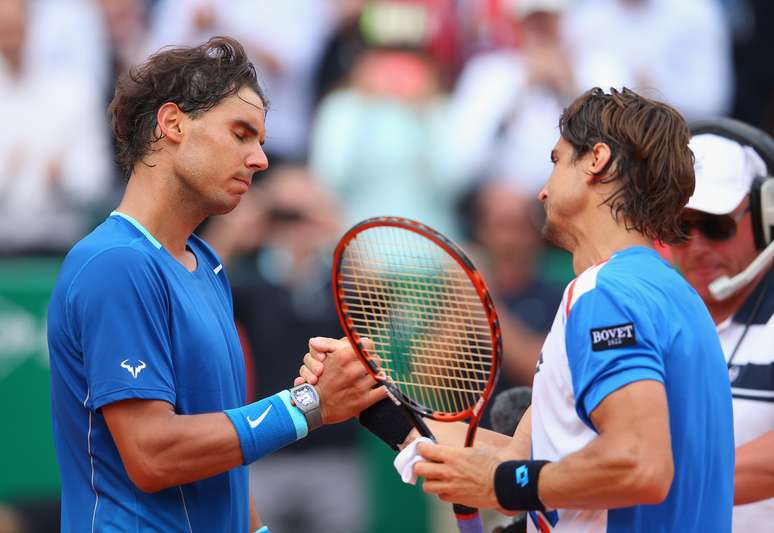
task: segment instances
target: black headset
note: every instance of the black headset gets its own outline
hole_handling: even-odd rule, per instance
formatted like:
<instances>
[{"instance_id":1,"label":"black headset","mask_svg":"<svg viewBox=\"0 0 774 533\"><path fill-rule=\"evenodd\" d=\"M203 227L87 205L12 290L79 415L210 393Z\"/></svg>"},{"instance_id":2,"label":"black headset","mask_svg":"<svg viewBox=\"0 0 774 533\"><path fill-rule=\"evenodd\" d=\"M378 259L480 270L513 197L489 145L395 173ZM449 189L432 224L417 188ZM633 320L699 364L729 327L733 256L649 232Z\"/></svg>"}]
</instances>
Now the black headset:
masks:
<instances>
[{"instance_id":1,"label":"black headset","mask_svg":"<svg viewBox=\"0 0 774 533\"><path fill-rule=\"evenodd\" d=\"M750 196L750 206L754 238L756 247L760 250L764 249L774 238L774 174L774 139L764 131L737 120L729 118L714 118L691 122L690 127L691 135L714 134L736 142L743 146L750 146L762 158L766 166L766 175L755 177L751 185Z\"/></svg>"}]
</instances>

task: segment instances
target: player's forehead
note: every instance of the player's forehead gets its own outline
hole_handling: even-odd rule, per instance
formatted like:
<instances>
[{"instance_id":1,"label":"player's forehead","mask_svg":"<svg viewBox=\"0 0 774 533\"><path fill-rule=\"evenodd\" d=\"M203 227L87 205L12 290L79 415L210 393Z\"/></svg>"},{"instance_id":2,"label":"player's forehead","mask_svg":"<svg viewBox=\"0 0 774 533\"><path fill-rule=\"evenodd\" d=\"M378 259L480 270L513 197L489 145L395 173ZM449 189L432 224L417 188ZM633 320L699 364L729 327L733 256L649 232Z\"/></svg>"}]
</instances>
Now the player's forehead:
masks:
<instances>
[{"instance_id":1,"label":"player's forehead","mask_svg":"<svg viewBox=\"0 0 774 533\"><path fill-rule=\"evenodd\" d=\"M215 114L220 115L227 120L237 120L246 122L256 129L263 129L266 111L264 103L260 96L253 90L247 87L242 87L234 94L226 97L216 106L211 110Z\"/></svg>"}]
</instances>

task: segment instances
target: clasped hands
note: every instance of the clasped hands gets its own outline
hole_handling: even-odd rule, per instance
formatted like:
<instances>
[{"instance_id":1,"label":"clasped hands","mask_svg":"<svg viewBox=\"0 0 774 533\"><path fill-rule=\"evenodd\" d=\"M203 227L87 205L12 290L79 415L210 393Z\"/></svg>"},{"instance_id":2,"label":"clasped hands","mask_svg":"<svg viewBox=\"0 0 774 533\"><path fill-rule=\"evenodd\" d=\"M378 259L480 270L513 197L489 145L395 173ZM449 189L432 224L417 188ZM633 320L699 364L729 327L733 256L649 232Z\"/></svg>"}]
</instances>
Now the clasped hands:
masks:
<instances>
[{"instance_id":1,"label":"clasped hands","mask_svg":"<svg viewBox=\"0 0 774 533\"><path fill-rule=\"evenodd\" d=\"M376 382L367 372L347 339L335 339L316 337L309 340L309 351L305 356L294 385L309 383L318 389L323 407L323 422L330 423L346 420L358 414L362 410L387 396L383 387L374 388ZM453 447L440 444L420 443L416 449L424 459L413 467L417 476L424 478L423 489L426 493L435 494L442 500L478 508L494 508L505 514L515 514L499 508L494 489L494 474L498 464L504 460L498 456L497 450L490 447L468 448ZM335 400L326 402L324 394L335 395ZM417 437L413 430L407 439L407 443ZM349 389L336 391L332 390L334 386ZM350 410L362 405L358 411ZM360 395L368 398L359 401Z\"/></svg>"}]
</instances>

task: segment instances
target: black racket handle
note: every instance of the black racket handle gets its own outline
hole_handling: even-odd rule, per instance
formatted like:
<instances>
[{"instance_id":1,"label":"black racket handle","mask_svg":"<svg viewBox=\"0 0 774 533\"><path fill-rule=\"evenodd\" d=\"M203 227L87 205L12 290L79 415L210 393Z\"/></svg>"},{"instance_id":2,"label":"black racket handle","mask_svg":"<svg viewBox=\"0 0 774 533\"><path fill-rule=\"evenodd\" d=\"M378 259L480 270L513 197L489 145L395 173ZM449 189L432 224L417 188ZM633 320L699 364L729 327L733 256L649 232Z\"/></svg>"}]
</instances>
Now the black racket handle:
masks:
<instances>
[{"instance_id":1,"label":"black racket handle","mask_svg":"<svg viewBox=\"0 0 774 533\"><path fill-rule=\"evenodd\" d=\"M429 428L420 415L418 415L415 411L405 404L401 402L401 407L410 419L415 428L419 431L420 435L424 437L430 438L432 441L437 443L437 440L430 430Z\"/></svg>"}]
</instances>

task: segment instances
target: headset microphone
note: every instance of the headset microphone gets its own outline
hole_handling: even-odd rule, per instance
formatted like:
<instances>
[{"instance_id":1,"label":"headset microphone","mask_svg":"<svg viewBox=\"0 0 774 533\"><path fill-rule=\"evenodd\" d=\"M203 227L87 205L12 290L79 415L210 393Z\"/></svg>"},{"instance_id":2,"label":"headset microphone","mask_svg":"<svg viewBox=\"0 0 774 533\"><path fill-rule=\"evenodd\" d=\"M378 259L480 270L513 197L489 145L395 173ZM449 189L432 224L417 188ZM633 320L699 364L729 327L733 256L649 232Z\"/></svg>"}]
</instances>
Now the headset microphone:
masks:
<instances>
[{"instance_id":1,"label":"headset microphone","mask_svg":"<svg viewBox=\"0 0 774 533\"><path fill-rule=\"evenodd\" d=\"M768 268L774 258L774 242L772 242L750 264L746 269L733 277L723 276L710 283L709 289L715 299L721 301L728 298L741 288L747 285L751 282L763 271Z\"/></svg>"}]
</instances>

